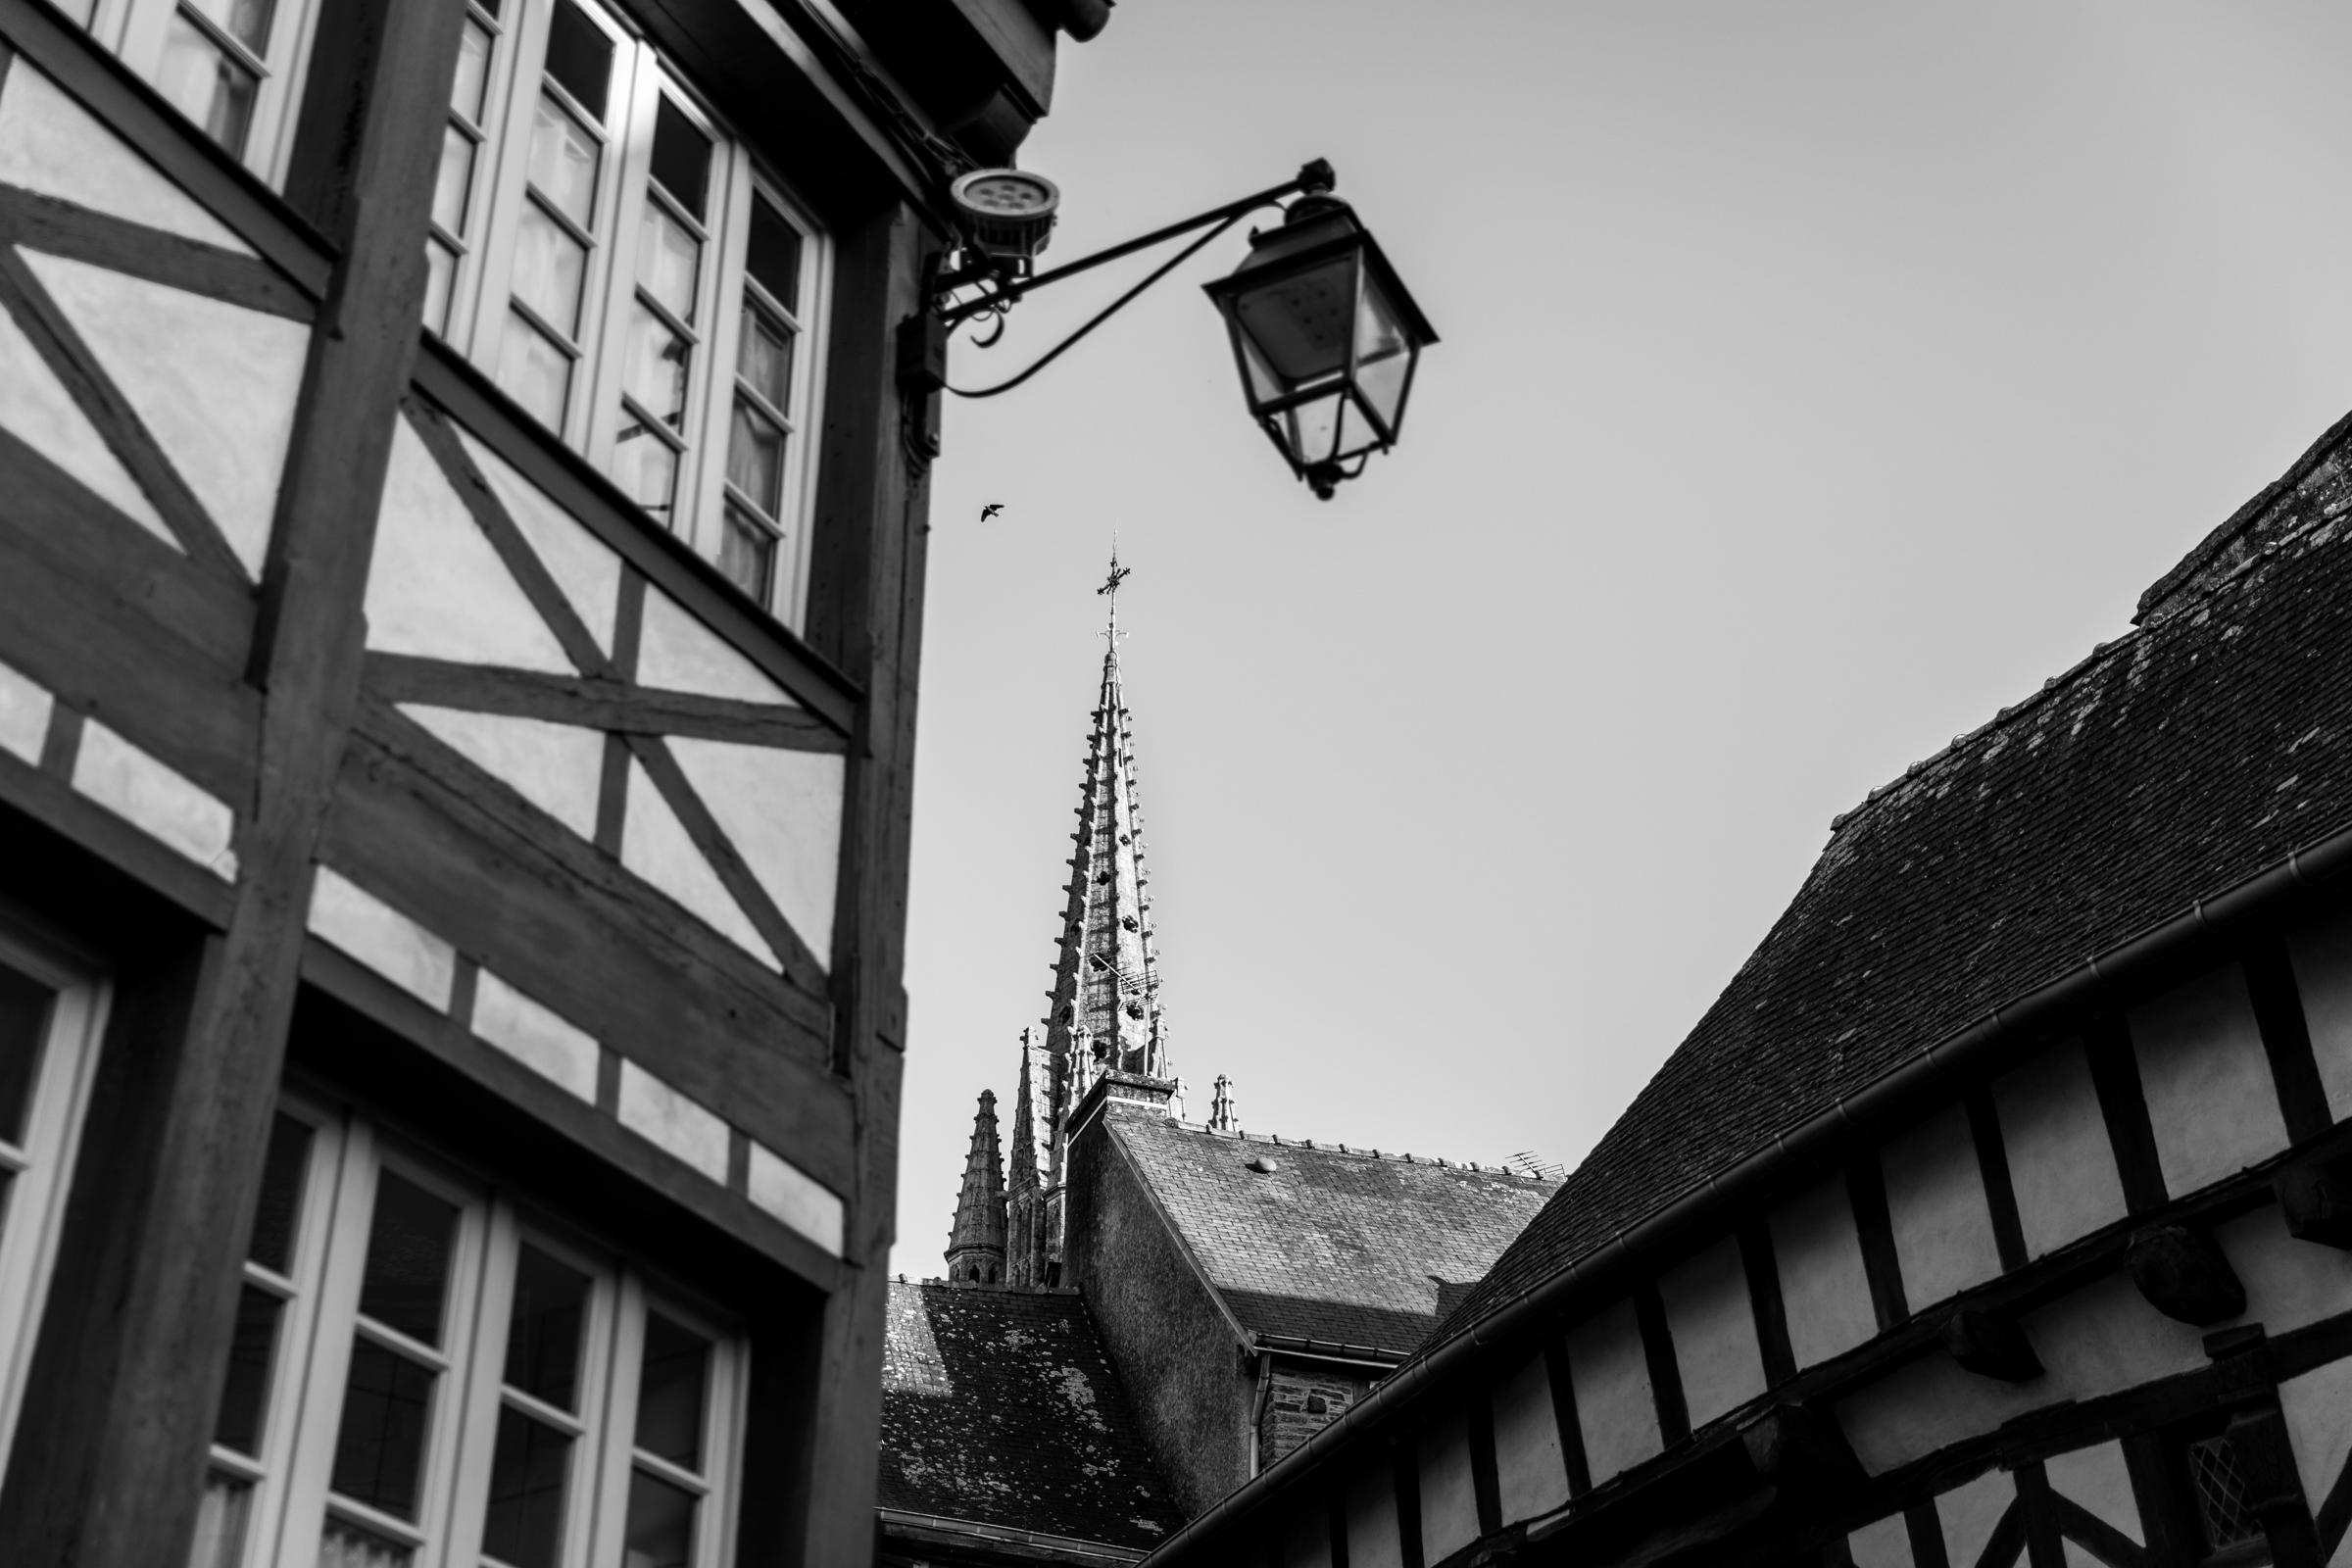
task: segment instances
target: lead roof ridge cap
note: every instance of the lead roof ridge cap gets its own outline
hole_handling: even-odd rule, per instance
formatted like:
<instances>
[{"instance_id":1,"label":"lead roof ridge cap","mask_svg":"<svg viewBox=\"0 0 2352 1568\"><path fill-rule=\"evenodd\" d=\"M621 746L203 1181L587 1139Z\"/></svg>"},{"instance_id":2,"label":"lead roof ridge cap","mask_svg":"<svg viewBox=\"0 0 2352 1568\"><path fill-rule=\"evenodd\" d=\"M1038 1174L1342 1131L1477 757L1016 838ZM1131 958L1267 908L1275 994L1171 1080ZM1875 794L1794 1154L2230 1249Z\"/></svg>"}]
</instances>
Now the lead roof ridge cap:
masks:
<instances>
[{"instance_id":1,"label":"lead roof ridge cap","mask_svg":"<svg viewBox=\"0 0 2352 1568\"><path fill-rule=\"evenodd\" d=\"M1175 1117L1152 1117L1147 1114L1122 1119L1122 1125L1165 1124L1179 1131L1218 1139L1395 1163L1467 1171L1484 1175L1498 1175L1540 1186L1559 1186L1558 1179L1529 1175L1498 1163L1456 1159L1307 1140L1286 1139L1279 1134L1253 1133L1242 1128L1224 1133L1205 1125Z\"/></svg>"}]
</instances>

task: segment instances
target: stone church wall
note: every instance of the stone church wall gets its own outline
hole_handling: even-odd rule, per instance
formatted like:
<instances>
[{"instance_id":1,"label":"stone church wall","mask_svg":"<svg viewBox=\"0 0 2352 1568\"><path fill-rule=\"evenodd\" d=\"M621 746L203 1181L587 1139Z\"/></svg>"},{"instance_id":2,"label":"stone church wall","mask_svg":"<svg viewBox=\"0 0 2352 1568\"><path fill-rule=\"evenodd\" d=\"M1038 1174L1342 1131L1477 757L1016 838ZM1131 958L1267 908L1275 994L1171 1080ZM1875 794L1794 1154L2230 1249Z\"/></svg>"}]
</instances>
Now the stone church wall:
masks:
<instances>
[{"instance_id":1,"label":"stone church wall","mask_svg":"<svg viewBox=\"0 0 2352 1568\"><path fill-rule=\"evenodd\" d=\"M1073 1143L1068 1193L1073 1212L1088 1214L1088 1224L1072 1228L1063 1281L1081 1289L1116 1366L1121 1367L1155 1459L1179 1506L1189 1515L1200 1513L1249 1478L1250 1405L1256 1392L1253 1368L1245 1365L1244 1346L1108 1130L1100 1117Z\"/></svg>"}]
</instances>

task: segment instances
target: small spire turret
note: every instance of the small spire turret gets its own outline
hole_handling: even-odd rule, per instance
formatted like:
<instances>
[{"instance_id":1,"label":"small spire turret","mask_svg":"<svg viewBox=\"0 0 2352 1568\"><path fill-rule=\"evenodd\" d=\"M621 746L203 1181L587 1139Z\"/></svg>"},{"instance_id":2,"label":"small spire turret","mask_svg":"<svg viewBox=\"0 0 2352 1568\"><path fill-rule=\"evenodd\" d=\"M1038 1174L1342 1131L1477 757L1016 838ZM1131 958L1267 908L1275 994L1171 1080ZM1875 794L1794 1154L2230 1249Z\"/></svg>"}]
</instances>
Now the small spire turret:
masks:
<instances>
[{"instance_id":1,"label":"small spire turret","mask_svg":"<svg viewBox=\"0 0 2352 1568\"><path fill-rule=\"evenodd\" d=\"M999 1148L999 1127L994 1091L983 1090L979 1096L965 1171L946 1255L951 1282L996 1284L1004 1279L1006 1209L1004 1170Z\"/></svg>"},{"instance_id":2,"label":"small spire turret","mask_svg":"<svg viewBox=\"0 0 2352 1568\"><path fill-rule=\"evenodd\" d=\"M1236 1110L1232 1091L1232 1080L1228 1075L1219 1074L1214 1081L1211 1112L1206 1126L1215 1132L1230 1133L1237 1130Z\"/></svg>"}]
</instances>

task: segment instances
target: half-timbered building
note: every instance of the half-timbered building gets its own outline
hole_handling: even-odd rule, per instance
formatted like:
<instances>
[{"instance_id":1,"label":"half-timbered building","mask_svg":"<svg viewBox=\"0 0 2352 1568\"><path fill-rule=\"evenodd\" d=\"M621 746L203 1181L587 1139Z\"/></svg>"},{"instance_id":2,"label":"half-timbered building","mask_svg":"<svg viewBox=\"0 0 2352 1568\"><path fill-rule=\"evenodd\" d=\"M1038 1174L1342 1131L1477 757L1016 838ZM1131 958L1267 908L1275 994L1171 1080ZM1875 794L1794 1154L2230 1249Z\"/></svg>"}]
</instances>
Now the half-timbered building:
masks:
<instances>
[{"instance_id":1,"label":"half-timbered building","mask_svg":"<svg viewBox=\"0 0 2352 1568\"><path fill-rule=\"evenodd\" d=\"M1796 900L1636 1102L1413 1360L1288 1457L1171 1538L1151 1563L1423 1568L1479 1563L1820 1565L1824 1568L2318 1568L2346 1561L2352 1486L2352 422L2347 420L2147 591L2131 630L1843 815Z\"/></svg>"},{"instance_id":2,"label":"half-timbered building","mask_svg":"<svg viewBox=\"0 0 2352 1568\"><path fill-rule=\"evenodd\" d=\"M1057 32L1092 36L1102 0L0 0L0 1562L110 1568L554 1568L862 1562L869 1556L904 1002L900 978L927 472L937 428L923 389L901 393L894 347L954 229L947 183L1007 159L1050 101Z\"/></svg>"}]
</instances>

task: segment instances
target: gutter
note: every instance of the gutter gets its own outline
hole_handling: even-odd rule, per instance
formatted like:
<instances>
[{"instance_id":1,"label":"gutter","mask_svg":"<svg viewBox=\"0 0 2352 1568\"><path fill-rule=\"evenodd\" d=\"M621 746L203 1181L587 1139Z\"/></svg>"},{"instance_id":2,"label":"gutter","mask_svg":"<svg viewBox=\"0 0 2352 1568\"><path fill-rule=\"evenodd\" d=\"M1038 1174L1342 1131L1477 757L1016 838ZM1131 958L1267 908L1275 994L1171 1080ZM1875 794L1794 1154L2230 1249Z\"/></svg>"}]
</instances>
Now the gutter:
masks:
<instances>
[{"instance_id":1,"label":"gutter","mask_svg":"<svg viewBox=\"0 0 2352 1568\"><path fill-rule=\"evenodd\" d=\"M1142 1549L1119 1547L1089 1541L877 1506L876 1519L887 1535L892 1529L923 1531L969 1540L1031 1546L1062 1554L1067 1558L1111 1564L1141 1563L1145 1555Z\"/></svg>"},{"instance_id":2,"label":"gutter","mask_svg":"<svg viewBox=\"0 0 2352 1568\"><path fill-rule=\"evenodd\" d=\"M1694 1227L1835 1149L1849 1128L1886 1117L1941 1075L1960 1071L2004 1047L2071 1017L2114 989L2147 977L2207 940L2245 926L2286 897L2352 870L2352 826L2322 837L2252 876L2148 928L1929 1046L1736 1163L1713 1175L1516 1296L1374 1389L1272 1468L1233 1492L1152 1551L1149 1568L1169 1568L1204 1553L1213 1535L1268 1501L1287 1480L1385 1423L1404 1415L1419 1396L1473 1368L1486 1353L1535 1331L1571 1307L1586 1287L1665 1249Z\"/></svg>"}]
</instances>

